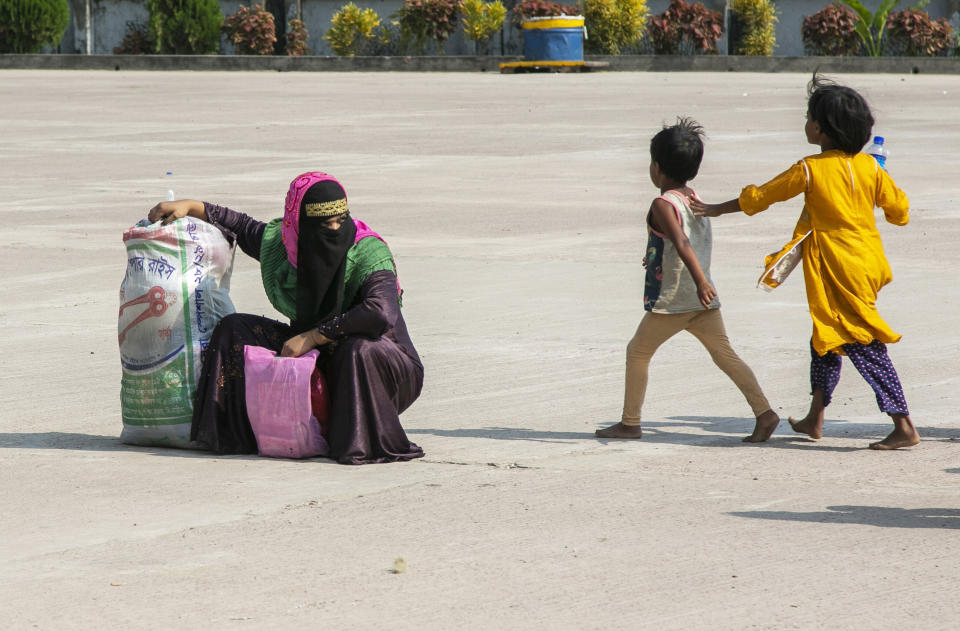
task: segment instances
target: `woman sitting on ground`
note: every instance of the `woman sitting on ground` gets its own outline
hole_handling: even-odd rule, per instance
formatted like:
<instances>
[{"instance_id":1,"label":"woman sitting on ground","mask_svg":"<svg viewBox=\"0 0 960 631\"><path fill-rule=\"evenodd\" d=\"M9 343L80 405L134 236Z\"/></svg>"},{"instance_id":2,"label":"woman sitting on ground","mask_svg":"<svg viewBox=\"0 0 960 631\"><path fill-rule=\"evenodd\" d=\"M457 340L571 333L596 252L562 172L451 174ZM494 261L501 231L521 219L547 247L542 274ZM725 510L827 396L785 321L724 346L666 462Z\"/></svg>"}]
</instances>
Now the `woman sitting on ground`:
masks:
<instances>
[{"instance_id":1,"label":"woman sitting on ground","mask_svg":"<svg viewBox=\"0 0 960 631\"><path fill-rule=\"evenodd\" d=\"M327 437L331 457L346 465L407 460L422 457L424 451L408 440L398 416L418 398L423 384L423 366L410 338L400 310L401 299L394 261L386 243L362 221L351 219L343 186L327 173L311 172L296 177L287 192L284 217L265 224L228 208L194 200L163 202L150 209L148 220L167 223L188 215L211 223L259 262L265 290L275 308L290 319L289 325L268 318L246 314L228 315L218 324L205 351L193 411L191 439L220 454L257 453L257 445L246 410L243 349L246 344L265 347L286 356L298 357L317 347L321 353L318 365L325 374L331 397Z\"/></svg>"}]
</instances>

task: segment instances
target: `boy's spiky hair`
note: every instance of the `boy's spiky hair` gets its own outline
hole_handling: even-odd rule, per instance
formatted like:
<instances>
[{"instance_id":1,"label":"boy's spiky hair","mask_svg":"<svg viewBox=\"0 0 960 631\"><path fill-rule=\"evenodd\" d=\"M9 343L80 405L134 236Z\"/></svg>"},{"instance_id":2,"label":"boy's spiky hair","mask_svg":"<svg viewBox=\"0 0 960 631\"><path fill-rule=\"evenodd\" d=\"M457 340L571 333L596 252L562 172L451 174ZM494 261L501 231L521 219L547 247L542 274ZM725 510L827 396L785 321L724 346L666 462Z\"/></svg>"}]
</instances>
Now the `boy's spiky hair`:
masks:
<instances>
[{"instance_id":1,"label":"boy's spiky hair","mask_svg":"<svg viewBox=\"0 0 960 631\"><path fill-rule=\"evenodd\" d=\"M659 168L664 174L680 183L686 183L697 175L703 155L703 128L694 119L687 117L679 117L674 125L665 125L651 140L650 147L651 159L658 164Z\"/></svg>"},{"instance_id":2,"label":"boy's spiky hair","mask_svg":"<svg viewBox=\"0 0 960 631\"><path fill-rule=\"evenodd\" d=\"M870 109L863 97L854 90L821 76L815 71L807 89L808 95L808 116L818 124L822 133L829 137L837 148L849 154L857 154L869 140L874 122Z\"/></svg>"}]
</instances>

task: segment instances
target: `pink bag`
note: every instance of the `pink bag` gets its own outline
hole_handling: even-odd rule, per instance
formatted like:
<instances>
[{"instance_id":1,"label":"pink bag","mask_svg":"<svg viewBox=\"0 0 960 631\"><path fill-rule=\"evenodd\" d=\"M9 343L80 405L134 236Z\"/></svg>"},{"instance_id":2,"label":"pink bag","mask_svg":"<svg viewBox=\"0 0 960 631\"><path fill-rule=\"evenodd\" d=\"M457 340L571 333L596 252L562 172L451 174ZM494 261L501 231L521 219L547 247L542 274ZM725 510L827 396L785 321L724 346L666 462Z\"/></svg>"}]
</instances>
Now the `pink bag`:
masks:
<instances>
[{"instance_id":1,"label":"pink bag","mask_svg":"<svg viewBox=\"0 0 960 631\"><path fill-rule=\"evenodd\" d=\"M315 368L319 351L314 350L298 358L280 357L270 350L262 347L244 346L245 399L252 429L257 441L259 453L263 456L293 458L307 458L326 455L328 450L321 423L325 424L329 406L329 399L322 373Z\"/></svg>"}]
</instances>

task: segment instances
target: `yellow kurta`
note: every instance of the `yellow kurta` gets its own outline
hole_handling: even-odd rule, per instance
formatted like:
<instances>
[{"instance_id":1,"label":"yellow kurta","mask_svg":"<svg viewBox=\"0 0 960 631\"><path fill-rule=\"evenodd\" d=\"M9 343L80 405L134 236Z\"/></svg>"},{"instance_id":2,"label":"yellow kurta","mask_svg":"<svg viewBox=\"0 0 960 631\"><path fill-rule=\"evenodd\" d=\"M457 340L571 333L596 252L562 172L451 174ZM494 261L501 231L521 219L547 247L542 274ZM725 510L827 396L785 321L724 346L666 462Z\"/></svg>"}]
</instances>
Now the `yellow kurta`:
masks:
<instances>
[{"instance_id":1,"label":"yellow kurta","mask_svg":"<svg viewBox=\"0 0 960 631\"><path fill-rule=\"evenodd\" d=\"M812 231L803 244L803 265L807 298L813 322L813 347L821 355L831 351L842 353L841 345L853 342L865 344L877 339L883 343L897 342L900 338L879 315L875 305L878 291L893 279L876 225L874 207L883 208L887 222L904 226L909 220L909 201L885 170L879 168L874 158L866 154L850 155L836 149L805 158L766 184L744 187L739 198L740 207L748 216L763 211L772 204L805 193L805 205L793 237Z\"/></svg>"}]
</instances>

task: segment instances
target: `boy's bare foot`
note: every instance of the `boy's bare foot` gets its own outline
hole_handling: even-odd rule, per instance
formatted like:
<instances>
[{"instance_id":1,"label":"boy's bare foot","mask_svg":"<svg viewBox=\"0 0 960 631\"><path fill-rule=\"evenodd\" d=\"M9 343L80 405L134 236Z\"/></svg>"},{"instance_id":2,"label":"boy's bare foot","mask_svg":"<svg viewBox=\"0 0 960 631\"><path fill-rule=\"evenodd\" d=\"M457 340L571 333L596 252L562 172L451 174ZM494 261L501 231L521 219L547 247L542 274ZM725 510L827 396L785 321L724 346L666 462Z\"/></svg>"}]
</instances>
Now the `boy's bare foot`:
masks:
<instances>
[{"instance_id":1,"label":"boy's bare foot","mask_svg":"<svg viewBox=\"0 0 960 631\"><path fill-rule=\"evenodd\" d=\"M743 438L743 442L747 442L754 443L767 441L773 433L779 424L780 420L779 416L770 409L756 418L756 422L754 430L750 436Z\"/></svg>"},{"instance_id":2,"label":"boy's bare foot","mask_svg":"<svg viewBox=\"0 0 960 631\"><path fill-rule=\"evenodd\" d=\"M884 440L869 444L870 448L876 450L893 450L907 447L911 447L919 443L919 435L912 423L908 415L897 414L891 415L895 425L895 429Z\"/></svg>"},{"instance_id":3,"label":"boy's bare foot","mask_svg":"<svg viewBox=\"0 0 960 631\"><path fill-rule=\"evenodd\" d=\"M822 431L825 413L825 407L824 403L825 395L823 391L819 389L815 389L812 396L811 405L807 415L799 421L795 421L792 417L787 418L794 432L805 434L814 439L820 439L822 436Z\"/></svg>"},{"instance_id":4,"label":"boy's bare foot","mask_svg":"<svg viewBox=\"0 0 960 631\"><path fill-rule=\"evenodd\" d=\"M641 425L624 425L621 421L611 426L603 429L599 429L595 431L595 435L600 438L638 439L642 437Z\"/></svg>"}]
</instances>

